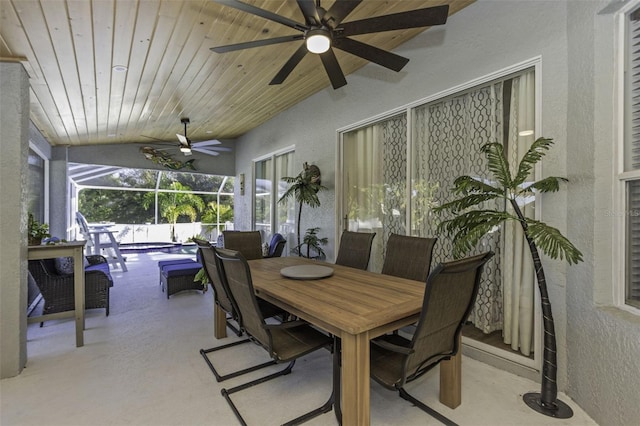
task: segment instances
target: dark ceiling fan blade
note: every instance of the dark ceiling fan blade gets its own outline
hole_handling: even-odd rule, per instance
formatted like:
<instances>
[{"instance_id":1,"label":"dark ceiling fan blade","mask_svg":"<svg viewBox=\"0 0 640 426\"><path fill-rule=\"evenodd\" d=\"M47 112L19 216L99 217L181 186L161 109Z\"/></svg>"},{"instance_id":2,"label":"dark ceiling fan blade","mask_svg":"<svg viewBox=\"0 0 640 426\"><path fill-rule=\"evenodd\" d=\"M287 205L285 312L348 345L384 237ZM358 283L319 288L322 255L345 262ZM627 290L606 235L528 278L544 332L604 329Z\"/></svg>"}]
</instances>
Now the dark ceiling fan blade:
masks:
<instances>
[{"instance_id":1,"label":"dark ceiling fan blade","mask_svg":"<svg viewBox=\"0 0 640 426\"><path fill-rule=\"evenodd\" d=\"M209 49L212 51L218 53L223 53L245 49L270 45L304 39L304 35L292 35L290 36L285 36L268 39L258 40L234 44L223 46L213 47Z\"/></svg>"},{"instance_id":2,"label":"dark ceiling fan blade","mask_svg":"<svg viewBox=\"0 0 640 426\"><path fill-rule=\"evenodd\" d=\"M347 84L344 74L342 70L332 49L330 49L323 53L319 54L320 57L334 89L337 89Z\"/></svg>"},{"instance_id":3,"label":"dark ceiling fan blade","mask_svg":"<svg viewBox=\"0 0 640 426\"><path fill-rule=\"evenodd\" d=\"M315 2L314 0L297 0L298 5L305 18L306 24L312 26L316 26L321 25L321 19L318 13Z\"/></svg>"},{"instance_id":4,"label":"dark ceiling fan blade","mask_svg":"<svg viewBox=\"0 0 640 426\"><path fill-rule=\"evenodd\" d=\"M324 20L331 25L332 28L334 28L340 24L344 18L345 18L360 4L362 0L336 0L330 8L325 15Z\"/></svg>"},{"instance_id":5,"label":"dark ceiling fan blade","mask_svg":"<svg viewBox=\"0 0 640 426\"><path fill-rule=\"evenodd\" d=\"M304 32L308 28L304 25L292 20L274 13L237 0L212 0L216 3L231 7L278 23Z\"/></svg>"},{"instance_id":6,"label":"dark ceiling fan blade","mask_svg":"<svg viewBox=\"0 0 640 426\"><path fill-rule=\"evenodd\" d=\"M304 57L308 51L305 44L303 43L290 58L271 81L268 85L275 85L283 83L285 80Z\"/></svg>"},{"instance_id":7,"label":"dark ceiling fan blade","mask_svg":"<svg viewBox=\"0 0 640 426\"><path fill-rule=\"evenodd\" d=\"M447 21L449 5L445 5L434 7L421 9L397 13L355 21L343 23L339 27L342 31L337 33L341 36L347 36L387 31L403 29L423 27L443 24Z\"/></svg>"},{"instance_id":8,"label":"dark ceiling fan blade","mask_svg":"<svg viewBox=\"0 0 640 426\"><path fill-rule=\"evenodd\" d=\"M397 72L401 70L409 61L409 59L367 44L348 38L341 38L334 40L333 45L334 47L360 57Z\"/></svg>"}]
</instances>

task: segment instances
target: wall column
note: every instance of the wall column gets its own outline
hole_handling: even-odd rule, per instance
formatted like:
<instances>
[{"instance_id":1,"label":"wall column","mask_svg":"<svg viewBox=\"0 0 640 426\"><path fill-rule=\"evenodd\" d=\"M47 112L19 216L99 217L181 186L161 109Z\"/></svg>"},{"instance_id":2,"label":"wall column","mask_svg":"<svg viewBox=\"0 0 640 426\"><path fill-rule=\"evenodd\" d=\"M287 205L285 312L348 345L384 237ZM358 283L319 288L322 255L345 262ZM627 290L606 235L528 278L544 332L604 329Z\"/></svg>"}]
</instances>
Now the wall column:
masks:
<instances>
[{"instance_id":1,"label":"wall column","mask_svg":"<svg viewBox=\"0 0 640 426\"><path fill-rule=\"evenodd\" d=\"M27 353L26 337L27 327L26 309L27 305L27 239L26 235L27 221L28 158L29 140L29 77L20 62L0 62L0 90L3 98L0 104L0 144L2 151L0 158L0 192L2 199L0 206L0 233L4 242L0 245L0 331L0 345L2 352L0 359L0 379L18 375L26 365Z\"/></svg>"}]
</instances>

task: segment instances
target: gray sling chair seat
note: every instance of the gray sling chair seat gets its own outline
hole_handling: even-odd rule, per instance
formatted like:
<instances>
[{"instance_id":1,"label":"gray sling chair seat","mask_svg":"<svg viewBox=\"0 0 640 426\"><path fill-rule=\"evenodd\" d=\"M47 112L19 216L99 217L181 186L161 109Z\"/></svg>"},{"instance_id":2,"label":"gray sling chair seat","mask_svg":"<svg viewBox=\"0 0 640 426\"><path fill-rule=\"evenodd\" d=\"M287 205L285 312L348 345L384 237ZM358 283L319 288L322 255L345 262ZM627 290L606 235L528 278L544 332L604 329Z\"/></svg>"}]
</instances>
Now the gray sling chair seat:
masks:
<instances>
[{"instance_id":1,"label":"gray sling chair seat","mask_svg":"<svg viewBox=\"0 0 640 426\"><path fill-rule=\"evenodd\" d=\"M198 246L201 261L207 277L213 288L214 303L225 313L226 326L233 330L238 336L242 336L241 323L235 303L229 295L229 292L220 276L217 264L220 261L216 258L214 250L208 241L195 238L193 239ZM229 344L206 349L201 349L200 352L218 382L230 379L275 364L275 361L271 361L222 375L215 368L207 354L252 341L249 339L243 339ZM259 298L258 303L262 313L266 319L278 315L283 315L283 310ZM234 326L230 321L235 321L238 326Z\"/></svg>"},{"instance_id":2,"label":"gray sling chair seat","mask_svg":"<svg viewBox=\"0 0 640 426\"><path fill-rule=\"evenodd\" d=\"M368 233L347 231L343 231L335 264L356 268L357 269L366 270L368 266L371 250L372 243L376 233Z\"/></svg>"},{"instance_id":3,"label":"gray sling chair seat","mask_svg":"<svg viewBox=\"0 0 640 426\"><path fill-rule=\"evenodd\" d=\"M385 387L399 392L400 397L412 403L444 424L453 425L456 424L412 396L404 388L405 384L418 378L442 361L447 360L458 353L461 330L474 304L479 286L483 266L493 255L492 251L483 254L469 257L464 259L440 264L431 272L426 282L422 311L413 337L409 340L397 334L384 335L371 341L371 360L370 373L372 378Z\"/></svg>"},{"instance_id":4,"label":"gray sling chair seat","mask_svg":"<svg viewBox=\"0 0 640 426\"><path fill-rule=\"evenodd\" d=\"M241 423L246 424L239 411L231 399L231 395L240 391L290 373L297 359L319 349L326 348L332 349L332 338L322 333L303 321L299 320L288 321L278 324L267 323L259 307L253 284L249 265L243 255L237 251L216 248L215 252L222 270L221 276L225 282L238 310L242 329L246 332L250 339L267 351L271 358L277 363L289 362L286 368L277 372L231 388L220 391ZM332 410L333 403L333 391L328 401L320 407L285 424L298 424Z\"/></svg>"}]
</instances>

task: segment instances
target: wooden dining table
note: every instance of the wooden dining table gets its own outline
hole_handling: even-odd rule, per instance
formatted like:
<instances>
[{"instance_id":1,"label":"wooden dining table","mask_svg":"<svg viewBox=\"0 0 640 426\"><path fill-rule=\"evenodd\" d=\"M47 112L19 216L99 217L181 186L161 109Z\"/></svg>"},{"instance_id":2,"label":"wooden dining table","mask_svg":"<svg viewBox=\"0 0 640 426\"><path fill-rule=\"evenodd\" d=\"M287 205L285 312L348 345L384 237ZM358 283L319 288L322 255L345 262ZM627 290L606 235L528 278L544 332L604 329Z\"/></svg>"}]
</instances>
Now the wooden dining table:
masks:
<instances>
[{"instance_id":1,"label":"wooden dining table","mask_svg":"<svg viewBox=\"0 0 640 426\"><path fill-rule=\"evenodd\" d=\"M417 322L422 306L425 283L297 257L280 257L249 261L254 288L258 296L274 304L341 339L341 395L342 421L344 425L370 425L370 339ZM452 409L460 405L460 354L440 364L440 401ZM281 269L298 265L321 265L334 269L331 276L319 279L292 279L281 276ZM226 337L226 327L216 324L216 338ZM216 323L224 323L224 312L216 311Z\"/></svg>"}]
</instances>

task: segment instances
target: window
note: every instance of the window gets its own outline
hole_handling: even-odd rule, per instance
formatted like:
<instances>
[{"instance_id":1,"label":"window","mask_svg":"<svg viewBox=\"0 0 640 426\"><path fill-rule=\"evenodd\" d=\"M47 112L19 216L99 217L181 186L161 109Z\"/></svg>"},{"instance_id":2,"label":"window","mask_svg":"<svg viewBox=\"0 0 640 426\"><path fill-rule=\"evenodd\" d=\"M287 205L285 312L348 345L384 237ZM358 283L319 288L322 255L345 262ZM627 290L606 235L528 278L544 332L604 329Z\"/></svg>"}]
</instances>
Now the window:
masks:
<instances>
[{"instance_id":1,"label":"window","mask_svg":"<svg viewBox=\"0 0 640 426\"><path fill-rule=\"evenodd\" d=\"M254 206L253 229L261 231L264 241L268 241L274 232L280 233L289 241L295 241L295 200L290 199L282 203L277 202L287 189L287 184L283 181L283 177L297 175L293 162L294 152L292 148L288 148L282 151L275 153L254 161Z\"/></svg>"},{"instance_id":2,"label":"window","mask_svg":"<svg viewBox=\"0 0 640 426\"><path fill-rule=\"evenodd\" d=\"M47 211L47 172L48 161L38 152L30 147L28 155L29 177L28 204L28 211L33 214L34 218L40 222L48 222Z\"/></svg>"},{"instance_id":3,"label":"window","mask_svg":"<svg viewBox=\"0 0 640 426\"><path fill-rule=\"evenodd\" d=\"M640 8L636 5L635 9L629 12L625 18L625 45L624 116L624 168L620 178L624 183L626 194L624 208L626 223L626 264L625 291L625 303L636 308L640 308Z\"/></svg>"}]
</instances>

